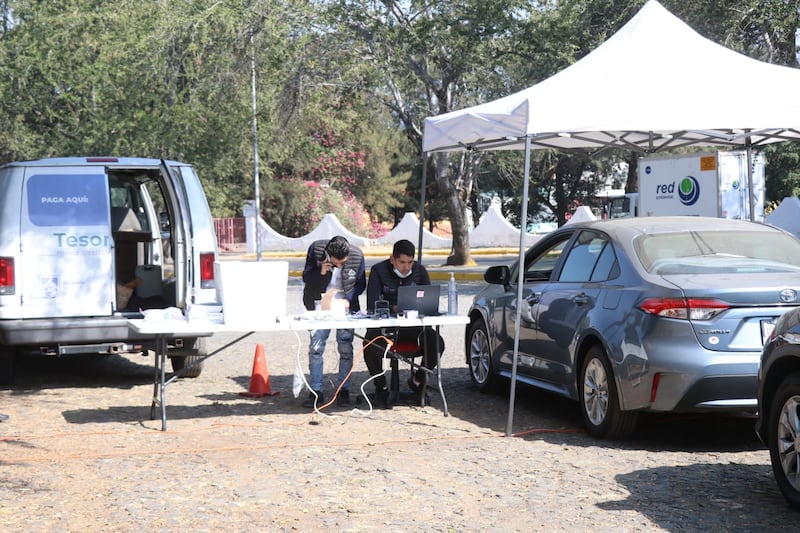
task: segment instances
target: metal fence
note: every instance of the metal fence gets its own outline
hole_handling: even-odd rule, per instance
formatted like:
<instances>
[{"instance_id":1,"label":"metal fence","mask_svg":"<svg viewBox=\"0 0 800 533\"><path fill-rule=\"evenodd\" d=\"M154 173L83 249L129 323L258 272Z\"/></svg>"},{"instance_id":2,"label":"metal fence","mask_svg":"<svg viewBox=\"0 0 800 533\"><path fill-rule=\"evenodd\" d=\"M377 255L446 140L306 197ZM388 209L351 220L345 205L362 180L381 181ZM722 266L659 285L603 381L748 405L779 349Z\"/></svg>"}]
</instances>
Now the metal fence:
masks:
<instances>
[{"instance_id":1,"label":"metal fence","mask_svg":"<svg viewBox=\"0 0 800 533\"><path fill-rule=\"evenodd\" d=\"M215 218L214 223L218 245L221 251L234 251L246 245L246 237L245 218L241 217L232 217L228 218Z\"/></svg>"}]
</instances>

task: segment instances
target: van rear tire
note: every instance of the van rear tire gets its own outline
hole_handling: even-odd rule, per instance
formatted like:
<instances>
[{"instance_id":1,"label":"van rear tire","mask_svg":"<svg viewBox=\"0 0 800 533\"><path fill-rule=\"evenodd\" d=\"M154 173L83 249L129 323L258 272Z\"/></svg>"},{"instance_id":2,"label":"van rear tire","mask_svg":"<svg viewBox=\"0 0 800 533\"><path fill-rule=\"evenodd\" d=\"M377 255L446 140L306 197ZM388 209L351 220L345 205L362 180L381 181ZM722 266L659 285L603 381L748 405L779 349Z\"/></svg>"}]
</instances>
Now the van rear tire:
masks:
<instances>
[{"instance_id":1,"label":"van rear tire","mask_svg":"<svg viewBox=\"0 0 800 533\"><path fill-rule=\"evenodd\" d=\"M203 367L203 363L198 363L202 358L202 356L172 356L170 358L173 371L175 373L182 372L186 367L192 366L182 375L183 377L194 378L199 377L202 372Z\"/></svg>"}]
</instances>

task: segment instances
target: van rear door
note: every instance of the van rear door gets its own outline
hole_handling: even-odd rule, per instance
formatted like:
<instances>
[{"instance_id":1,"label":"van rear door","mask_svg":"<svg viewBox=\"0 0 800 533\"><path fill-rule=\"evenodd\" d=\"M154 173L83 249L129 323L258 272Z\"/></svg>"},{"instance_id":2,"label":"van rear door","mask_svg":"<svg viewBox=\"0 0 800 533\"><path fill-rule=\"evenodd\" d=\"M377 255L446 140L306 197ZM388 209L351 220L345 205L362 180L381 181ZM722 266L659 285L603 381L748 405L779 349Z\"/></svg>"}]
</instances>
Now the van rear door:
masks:
<instances>
[{"instance_id":1,"label":"van rear door","mask_svg":"<svg viewBox=\"0 0 800 533\"><path fill-rule=\"evenodd\" d=\"M21 268L17 269L18 285L21 289L23 318L97 316L110 316L116 296L113 262L113 239L111 234L108 181L103 167L30 167L25 170L23 199L21 207Z\"/></svg>"},{"instance_id":2,"label":"van rear door","mask_svg":"<svg viewBox=\"0 0 800 533\"><path fill-rule=\"evenodd\" d=\"M174 235L173 240L176 278L179 290L185 286L189 292L184 294L185 301L193 303L215 303L217 299L216 286L213 273L214 263L217 259L217 250L216 235L210 210L199 179L191 166L162 160L162 169L169 178L167 187L173 200L173 220L177 221L173 229ZM178 302L182 301L179 292Z\"/></svg>"}]
</instances>

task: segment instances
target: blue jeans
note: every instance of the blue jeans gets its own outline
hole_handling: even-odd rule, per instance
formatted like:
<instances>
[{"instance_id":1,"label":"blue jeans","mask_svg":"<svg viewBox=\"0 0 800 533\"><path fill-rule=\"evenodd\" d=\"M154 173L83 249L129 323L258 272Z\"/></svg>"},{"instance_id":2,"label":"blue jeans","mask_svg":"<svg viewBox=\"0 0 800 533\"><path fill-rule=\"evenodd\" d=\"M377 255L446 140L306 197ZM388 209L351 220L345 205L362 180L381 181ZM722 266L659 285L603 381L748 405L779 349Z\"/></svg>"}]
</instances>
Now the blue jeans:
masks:
<instances>
[{"instance_id":1,"label":"blue jeans","mask_svg":"<svg viewBox=\"0 0 800 533\"><path fill-rule=\"evenodd\" d=\"M310 335L309 357L310 385L314 391L323 391L323 356L328 338L331 330L311 330ZM338 329L336 332L337 348L339 355L339 368L337 385L343 383L341 390L345 391L349 390L349 380L345 381L353 366L353 347L354 329Z\"/></svg>"}]
</instances>

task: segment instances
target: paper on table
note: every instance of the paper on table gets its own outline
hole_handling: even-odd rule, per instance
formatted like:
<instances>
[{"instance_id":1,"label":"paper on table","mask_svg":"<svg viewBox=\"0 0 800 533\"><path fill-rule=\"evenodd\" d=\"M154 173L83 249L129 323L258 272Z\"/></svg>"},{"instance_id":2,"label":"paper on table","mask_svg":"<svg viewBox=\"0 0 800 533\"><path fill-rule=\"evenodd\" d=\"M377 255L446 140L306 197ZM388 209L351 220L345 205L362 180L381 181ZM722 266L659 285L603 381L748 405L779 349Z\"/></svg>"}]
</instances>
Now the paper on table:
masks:
<instances>
[{"instance_id":1,"label":"paper on table","mask_svg":"<svg viewBox=\"0 0 800 533\"><path fill-rule=\"evenodd\" d=\"M141 311L144 317L144 320L148 322L182 321L186 320L181 309L174 307L169 307L162 309L150 309Z\"/></svg>"}]
</instances>

